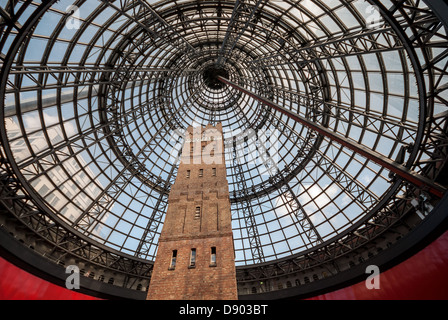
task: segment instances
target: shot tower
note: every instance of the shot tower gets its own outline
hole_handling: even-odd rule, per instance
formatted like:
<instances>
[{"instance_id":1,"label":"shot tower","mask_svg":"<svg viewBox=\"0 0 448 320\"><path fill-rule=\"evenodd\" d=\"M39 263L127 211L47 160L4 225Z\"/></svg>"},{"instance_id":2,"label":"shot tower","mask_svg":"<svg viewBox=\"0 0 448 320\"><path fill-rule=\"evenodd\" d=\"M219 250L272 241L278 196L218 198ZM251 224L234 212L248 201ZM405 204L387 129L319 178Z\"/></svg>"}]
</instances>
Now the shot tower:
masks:
<instances>
[{"instance_id":1,"label":"shot tower","mask_svg":"<svg viewBox=\"0 0 448 320\"><path fill-rule=\"evenodd\" d=\"M235 264L228 185L225 165L222 127L219 123L216 127L209 125L205 127L189 128L188 133L182 152L178 175L169 195L167 214L159 242L158 251L147 296L147 300L230 300L237 299L237 290Z\"/></svg>"}]
</instances>

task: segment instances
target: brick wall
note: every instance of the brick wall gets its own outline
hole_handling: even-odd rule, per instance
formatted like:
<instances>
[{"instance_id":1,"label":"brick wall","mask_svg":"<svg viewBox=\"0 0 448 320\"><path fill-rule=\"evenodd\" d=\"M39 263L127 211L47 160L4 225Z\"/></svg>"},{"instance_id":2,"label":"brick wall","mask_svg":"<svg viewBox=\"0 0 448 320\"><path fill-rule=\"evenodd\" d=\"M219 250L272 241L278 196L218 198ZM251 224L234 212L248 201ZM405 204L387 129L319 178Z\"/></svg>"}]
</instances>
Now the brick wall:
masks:
<instances>
[{"instance_id":1,"label":"brick wall","mask_svg":"<svg viewBox=\"0 0 448 320\"><path fill-rule=\"evenodd\" d=\"M190 137L185 143L177 178L169 196L167 213L159 243L158 251L152 275L148 293L148 300L237 300L237 290L229 195L223 150L222 127L219 125L215 127L208 126L204 128L189 129ZM190 265L191 249L195 249L196 256L194 268ZM212 248L216 251L216 264L211 264ZM176 254L176 261L174 269L171 264L174 250ZM190 152L193 144L193 153Z\"/></svg>"}]
</instances>

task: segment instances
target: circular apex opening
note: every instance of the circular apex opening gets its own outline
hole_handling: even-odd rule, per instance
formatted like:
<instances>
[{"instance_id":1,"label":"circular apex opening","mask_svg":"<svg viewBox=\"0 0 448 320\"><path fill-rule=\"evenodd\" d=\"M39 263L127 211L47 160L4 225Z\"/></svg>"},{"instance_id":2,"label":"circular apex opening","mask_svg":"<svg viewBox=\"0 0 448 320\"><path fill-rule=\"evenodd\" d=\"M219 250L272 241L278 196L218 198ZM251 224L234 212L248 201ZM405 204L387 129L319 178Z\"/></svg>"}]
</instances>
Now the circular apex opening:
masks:
<instances>
[{"instance_id":1,"label":"circular apex opening","mask_svg":"<svg viewBox=\"0 0 448 320\"><path fill-rule=\"evenodd\" d=\"M221 89L225 87L225 84L218 80L218 76L220 76L228 79L229 75L228 71L221 67L211 66L204 70L203 75L203 79L205 83L209 88L213 90L217 90Z\"/></svg>"}]
</instances>

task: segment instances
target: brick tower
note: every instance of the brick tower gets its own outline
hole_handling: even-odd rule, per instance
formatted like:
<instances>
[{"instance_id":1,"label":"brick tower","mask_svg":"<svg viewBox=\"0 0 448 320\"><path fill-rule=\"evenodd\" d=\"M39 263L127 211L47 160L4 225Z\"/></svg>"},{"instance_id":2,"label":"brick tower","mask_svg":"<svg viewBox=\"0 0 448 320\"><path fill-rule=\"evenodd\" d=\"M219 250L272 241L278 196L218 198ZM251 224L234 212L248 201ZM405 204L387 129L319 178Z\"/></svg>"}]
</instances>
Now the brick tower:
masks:
<instances>
[{"instance_id":1,"label":"brick tower","mask_svg":"<svg viewBox=\"0 0 448 320\"><path fill-rule=\"evenodd\" d=\"M235 262L228 185L225 165L222 127L219 123L216 127L209 125L204 128L189 128L187 137L182 151L181 160L176 181L171 190L168 201L168 207L148 292L147 300L237 300L237 292Z\"/></svg>"}]
</instances>

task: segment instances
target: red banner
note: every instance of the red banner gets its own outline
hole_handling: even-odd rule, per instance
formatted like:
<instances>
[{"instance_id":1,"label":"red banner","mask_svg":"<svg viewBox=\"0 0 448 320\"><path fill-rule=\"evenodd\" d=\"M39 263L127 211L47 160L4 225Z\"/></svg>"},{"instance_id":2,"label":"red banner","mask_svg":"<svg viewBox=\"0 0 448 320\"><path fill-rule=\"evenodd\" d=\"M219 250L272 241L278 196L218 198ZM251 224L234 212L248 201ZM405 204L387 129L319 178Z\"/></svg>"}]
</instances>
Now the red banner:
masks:
<instances>
[{"instance_id":1,"label":"red banner","mask_svg":"<svg viewBox=\"0 0 448 320\"><path fill-rule=\"evenodd\" d=\"M19 268L0 257L0 300L98 300L97 298L82 294L74 290L70 290L51 283L33 275Z\"/></svg>"},{"instance_id":2,"label":"red banner","mask_svg":"<svg viewBox=\"0 0 448 320\"><path fill-rule=\"evenodd\" d=\"M364 282L336 291L312 298L311 300L448 300L448 232L418 253L404 262L380 274L379 281L380 288L368 290ZM366 274L366 279L370 275Z\"/></svg>"}]
</instances>

